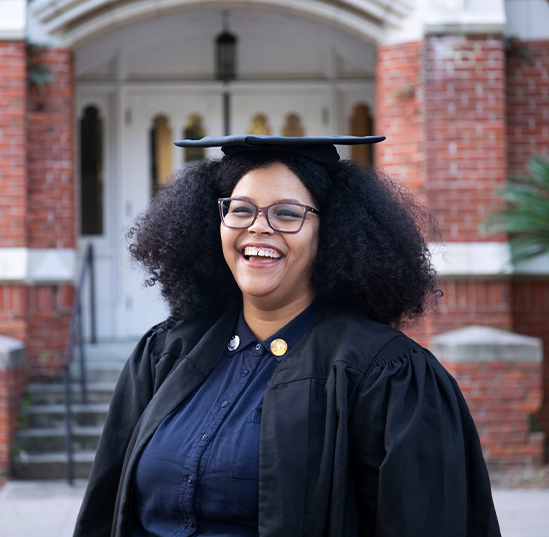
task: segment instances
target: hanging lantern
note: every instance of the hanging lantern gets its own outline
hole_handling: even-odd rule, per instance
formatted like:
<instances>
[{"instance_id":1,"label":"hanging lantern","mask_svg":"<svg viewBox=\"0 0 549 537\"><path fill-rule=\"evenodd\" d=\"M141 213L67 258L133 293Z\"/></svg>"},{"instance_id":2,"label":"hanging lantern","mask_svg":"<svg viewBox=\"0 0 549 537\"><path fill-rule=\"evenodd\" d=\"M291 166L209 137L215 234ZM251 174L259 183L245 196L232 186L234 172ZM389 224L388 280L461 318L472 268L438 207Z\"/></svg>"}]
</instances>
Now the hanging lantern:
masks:
<instances>
[{"instance_id":1,"label":"hanging lantern","mask_svg":"<svg viewBox=\"0 0 549 537\"><path fill-rule=\"evenodd\" d=\"M236 79L236 54L237 38L227 30L224 30L216 39L216 78L219 80L227 81Z\"/></svg>"}]
</instances>

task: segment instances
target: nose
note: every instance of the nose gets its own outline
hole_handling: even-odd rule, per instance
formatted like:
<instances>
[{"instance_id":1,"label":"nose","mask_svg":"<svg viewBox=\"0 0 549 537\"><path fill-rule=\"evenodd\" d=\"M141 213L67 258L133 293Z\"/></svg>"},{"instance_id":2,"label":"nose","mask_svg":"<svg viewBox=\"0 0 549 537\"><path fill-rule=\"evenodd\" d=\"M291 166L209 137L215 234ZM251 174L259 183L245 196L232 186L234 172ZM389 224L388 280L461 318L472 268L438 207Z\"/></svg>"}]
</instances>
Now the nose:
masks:
<instances>
[{"instance_id":1,"label":"nose","mask_svg":"<svg viewBox=\"0 0 549 537\"><path fill-rule=\"evenodd\" d=\"M275 232L270 226L267 219L267 215L263 211L259 211L259 213L254 223L247 228L250 233L259 233L264 234L266 233L271 234Z\"/></svg>"}]
</instances>

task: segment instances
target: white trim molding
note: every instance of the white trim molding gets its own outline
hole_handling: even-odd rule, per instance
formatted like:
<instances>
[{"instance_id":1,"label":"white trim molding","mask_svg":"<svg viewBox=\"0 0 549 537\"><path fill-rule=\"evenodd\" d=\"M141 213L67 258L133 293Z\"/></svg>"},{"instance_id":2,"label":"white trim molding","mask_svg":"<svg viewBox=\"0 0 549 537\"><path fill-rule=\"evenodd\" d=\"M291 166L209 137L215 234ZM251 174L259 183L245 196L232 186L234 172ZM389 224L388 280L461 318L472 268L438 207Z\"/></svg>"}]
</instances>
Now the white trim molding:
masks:
<instances>
[{"instance_id":1,"label":"white trim molding","mask_svg":"<svg viewBox=\"0 0 549 537\"><path fill-rule=\"evenodd\" d=\"M42 284L52 284L73 283L75 278L76 262L76 249L37 249L21 247L15 248L0 248L0 283L7 284L25 284L29 285Z\"/></svg>"},{"instance_id":2,"label":"white trim molding","mask_svg":"<svg viewBox=\"0 0 549 537\"><path fill-rule=\"evenodd\" d=\"M503 34L506 23L506 14L504 0L427 0L424 18L424 30L426 34Z\"/></svg>"},{"instance_id":3,"label":"white trim molding","mask_svg":"<svg viewBox=\"0 0 549 537\"><path fill-rule=\"evenodd\" d=\"M528 261L512 265L509 243L505 242L450 242L442 244L432 243L430 247L433 263L440 278L465 277L478 277L483 278L508 276L513 275L542 276L549 276L549 255L541 256Z\"/></svg>"},{"instance_id":4,"label":"white trim molding","mask_svg":"<svg viewBox=\"0 0 549 537\"><path fill-rule=\"evenodd\" d=\"M74 46L101 34L142 19L183 10L223 8L270 9L274 11L292 12L342 28L362 38L378 43L383 41L387 27L399 27L414 8L413 0L401 0L397 2L390 0L226 0L222 3L218 0L129 0L125 2L114 2L110 0L34 0L29 6L29 14L41 29L35 28L37 33L44 32L53 39L58 39L61 46Z\"/></svg>"},{"instance_id":5,"label":"white trim molding","mask_svg":"<svg viewBox=\"0 0 549 537\"><path fill-rule=\"evenodd\" d=\"M26 0L0 0L0 40L20 40L25 39L26 19L26 13L27 5Z\"/></svg>"}]
</instances>

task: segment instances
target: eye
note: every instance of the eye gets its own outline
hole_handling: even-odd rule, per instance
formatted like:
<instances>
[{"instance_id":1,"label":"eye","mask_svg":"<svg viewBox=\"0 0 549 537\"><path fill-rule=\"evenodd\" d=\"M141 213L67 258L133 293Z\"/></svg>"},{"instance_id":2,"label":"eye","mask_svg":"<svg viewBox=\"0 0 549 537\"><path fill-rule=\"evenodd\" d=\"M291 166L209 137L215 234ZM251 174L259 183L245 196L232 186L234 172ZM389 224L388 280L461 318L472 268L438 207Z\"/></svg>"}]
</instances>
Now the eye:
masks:
<instances>
[{"instance_id":1,"label":"eye","mask_svg":"<svg viewBox=\"0 0 549 537\"><path fill-rule=\"evenodd\" d=\"M274 218L282 220L302 219L304 211L302 207L296 205L286 204L284 205L273 206L271 209L271 213Z\"/></svg>"},{"instance_id":2,"label":"eye","mask_svg":"<svg viewBox=\"0 0 549 537\"><path fill-rule=\"evenodd\" d=\"M255 212L253 206L244 202L232 201L228 208L228 214L246 216L253 215Z\"/></svg>"}]
</instances>

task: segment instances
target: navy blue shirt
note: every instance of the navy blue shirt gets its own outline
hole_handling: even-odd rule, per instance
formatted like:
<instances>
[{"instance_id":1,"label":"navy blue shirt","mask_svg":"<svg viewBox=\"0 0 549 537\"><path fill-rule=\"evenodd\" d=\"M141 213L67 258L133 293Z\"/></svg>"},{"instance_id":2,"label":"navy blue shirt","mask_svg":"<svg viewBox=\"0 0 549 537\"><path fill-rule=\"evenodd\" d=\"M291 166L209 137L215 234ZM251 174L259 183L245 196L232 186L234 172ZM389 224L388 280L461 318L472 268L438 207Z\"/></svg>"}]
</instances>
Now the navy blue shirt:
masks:
<instances>
[{"instance_id":1,"label":"navy blue shirt","mask_svg":"<svg viewBox=\"0 0 549 537\"><path fill-rule=\"evenodd\" d=\"M271 341L283 338L290 350L304 334L311 323L314 314L312 305L266 341L259 342L251 332L241 313L234 332L240 343L234 349L234 337L217 365L202 385L163 420L141 455L135 475L130 537L207 536L258 536L258 485L259 439L263 397L269 381L283 356L275 356L270 351Z\"/></svg>"}]
</instances>

